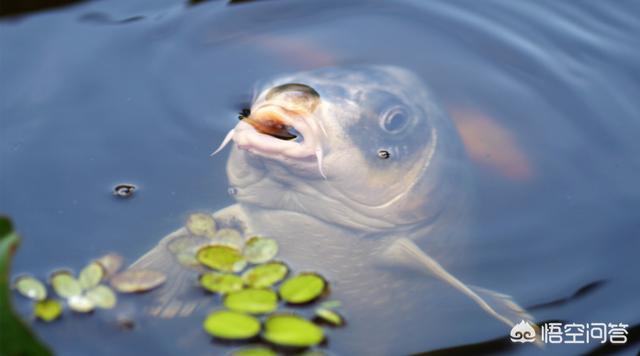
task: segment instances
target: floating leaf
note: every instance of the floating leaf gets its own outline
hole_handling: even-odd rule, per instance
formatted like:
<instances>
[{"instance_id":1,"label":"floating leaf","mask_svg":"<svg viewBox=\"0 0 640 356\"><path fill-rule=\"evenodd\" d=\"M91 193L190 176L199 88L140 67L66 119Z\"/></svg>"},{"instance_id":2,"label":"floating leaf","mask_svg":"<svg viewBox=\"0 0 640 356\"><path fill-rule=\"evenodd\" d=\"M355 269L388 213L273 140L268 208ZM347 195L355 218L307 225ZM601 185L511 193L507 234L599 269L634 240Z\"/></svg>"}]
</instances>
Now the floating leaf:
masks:
<instances>
[{"instance_id":1,"label":"floating leaf","mask_svg":"<svg viewBox=\"0 0 640 356\"><path fill-rule=\"evenodd\" d=\"M246 265L246 261L237 249L228 246L220 245L210 245L202 248L198 251L196 256L198 260L205 266L225 272L237 272L243 269Z\"/></svg>"},{"instance_id":2,"label":"floating leaf","mask_svg":"<svg viewBox=\"0 0 640 356\"><path fill-rule=\"evenodd\" d=\"M201 265L196 258L197 251L204 246L209 245L211 241L209 238L205 237L186 235L181 235L172 238L167 244L167 249L173 254L180 264L187 267L197 267Z\"/></svg>"},{"instance_id":3,"label":"floating leaf","mask_svg":"<svg viewBox=\"0 0 640 356\"><path fill-rule=\"evenodd\" d=\"M315 311L316 318L323 322L327 323L334 326L341 326L344 324L344 320L341 315L334 311L330 309L324 308L317 308Z\"/></svg>"},{"instance_id":4,"label":"floating leaf","mask_svg":"<svg viewBox=\"0 0 640 356\"><path fill-rule=\"evenodd\" d=\"M67 299L67 303L70 309L76 312L85 313L90 312L94 310L96 305L87 296L83 295L74 295Z\"/></svg>"},{"instance_id":5,"label":"floating leaf","mask_svg":"<svg viewBox=\"0 0 640 356\"><path fill-rule=\"evenodd\" d=\"M92 262L83 269L80 273L78 279L80 285L82 289L88 289L94 287L98 285L102 279L105 273L103 268L100 264L96 262Z\"/></svg>"},{"instance_id":6,"label":"floating leaf","mask_svg":"<svg viewBox=\"0 0 640 356\"><path fill-rule=\"evenodd\" d=\"M217 244L233 247L239 250L243 249L244 243L244 239L241 233L237 230L229 228L224 228L217 231L214 237L214 242Z\"/></svg>"},{"instance_id":7,"label":"floating leaf","mask_svg":"<svg viewBox=\"0 0 640 356\"><path fill-rule=\"evenodd\" d=\"M76 278L69 271L64 270L53 273L50 278L50 282L54 290L60 297L65 298L69 298L73 296L80 295L82 292L82 288L80 284Z\"/></svg>"},{"instance_id":8,"label":"floating leaf","mask_svg":"<svg viewBox=\"0 0 640 356\"><path fill-rule=\"evenodd\" d=\"M244 255L247 260L252 263L263 263L268 261L274 258L278 251L278 245L276 241L272 239L259 237L256 236L249 239L246 243L243 252Z\"/></svg>"},{"instance_id":9,"label":"floating leaf","mask_svg":"<svg viewBox=\"0 0 640 356\"><path fill-rule=\"evenodd\" d=\"M293 314L275 314L268 317L265 323L265 329L263 333L263 338L272 343L283 346L296 347L307 347L319 344L324 338L324 334L321 328L305 319Z\"/></svg>"},{"instance_id":10,"label":"floating leaf","mask_svg":"<svg viewBox=\"0 0 640 356\"><path fill-rule=\"evenodd\" d=\"M31 276L26 275L20 276L15 279L14 284L15 289L22 295L33 300L40 301L44 300L47 296L47 291L45 285L37 279Z\"/></svg>"},{"instance_id":11,"label":"floating leaf","mask_svg":"<svg viewBox=\"0 0 640 356\"><path fill-rule=\"evenodd\" d=\"M133 270L126 270L114 276L111 280L111 284L118 292L125 293L145 292L161 285L166 281L166 275L163 273L158 271L147 269L137 269Z\"/></svg>"},{"instance_id":12,"label":"floating leaf","mask_svg":"<svg viewBox=\"0 0 640 356\"><path fill-rule=\"evenodd\" d=\"M301 304L309 302L319 297L325 292L327 285L324 279L316 273L302 273L286 280L280 287L280 296L287 302L293 304Z\"/></svg>"},{"instance_id":13,"label":"floating leaf","mask_svg":"<svg viewBox=\"0 0 640 356\"><path fill-rule=\"evenodd\" d=\"M186 223L186 227L191 234L198 236L206 236L211 237L215 236L216 229L216 225L214 220L211 215L204 213L194 213L189 216Z\"/></svg>"},{"instance_id":14,"label":"floating leaf","mask_svg":"<svg viewBox=\"0 0 640 356\"><path fill-rule=\"evenodd\" d=\"M39 301L34 304L34 315L38 318L46 322L52 321L58 318L62 314L63 308L60 302L56 300L50 299L44 299L46 300Z\"/></svg>"},{"instance_id":15,"label":"floating leaf","mask_svg":"<svg viewBox=\"0 0 640 356\"><path fill-rule=\"evenodd\" d=\"M122 266L124 261L122 256L115 253L110 253L103 256L94 262L99 263L103 268L104 275L103 278L108 278L118 272Z\"/></svg>"},{"instance_id":16,"label":"floating leaf","mask_svg":"<svg viewBox=\"0 0 640 356\"><path fill-rule=\"evenodd\" d=\"M116 296L112 289L104 285L99 285L91 289L86 292L86 296L90 301L94 303L96 307L104 309L109 309L113 308L116 304L117 300Z\"/></svg>"},{"instance_id":17,"label":"floating leaf","mask_svg":"<svg viewBox=\"0 0 640 356\"><path fill-rule=\"evenodd\" d=\"M288 273L288 268L283 262L271 262L259 265L245 272L242 276L244 283L249 286L255 288L268 288L285 278Z\"/></svg>"},{"instance_id":18,"label":"floating leaf","mask_svg":"<svg viewBox=\"0 0 640 356\"><path fill-rule=\"evenodd\" d=\"M214 292L223 294L240 290L243 288L243 280L238 276L233 274L210 272L212 273L206 273L201 275L199 279L200 285L207 290Z\"/></svg>"},{"instance_id":19,"label":"floating leaf","mask_svg":"<svg viewBox=\"0 0 640 356\"><path fill-rule=\"evenodd\" d=\"M256 336L260 331L261 326L259 320L254 317L243 313L225 310L219 310L208 315L203 324L204 329L210 334L215 337L224 339L235 340L248 339Z\"/></svg>"},{"instance_id":20,"label":"floating leaf","mask_svg":"<svg viewBox=\"0 0 640 356\"><path fill-rule=\"evenodd\" d=\"M224 305L231 310L255 314L262 314L274 311L277 307L278 297L274 291L267 289L246 289L230 293L224 298Z\"/></svg>"},{"instance_id":21,"label":"floating leaf","mask_svg":"<svg viewBox=\"0 0 640 356\"><path fill-rule=\"evenodd\" d=\"M272 350L268 348L262 347L248 347L243 349L235 350L232 354L232 356L277 356L277 354Z\"/></svg>"}]
</instances>

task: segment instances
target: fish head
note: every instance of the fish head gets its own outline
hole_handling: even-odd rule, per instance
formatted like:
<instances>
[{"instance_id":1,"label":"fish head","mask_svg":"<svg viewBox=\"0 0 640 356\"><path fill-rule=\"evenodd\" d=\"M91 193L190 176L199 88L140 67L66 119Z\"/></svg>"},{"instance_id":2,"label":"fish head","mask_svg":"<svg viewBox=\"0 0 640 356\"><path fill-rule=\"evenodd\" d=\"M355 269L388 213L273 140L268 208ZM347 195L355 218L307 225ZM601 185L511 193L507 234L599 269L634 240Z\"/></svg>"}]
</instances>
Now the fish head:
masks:
<instances>
[{"instance_id":1,"label":"fish head","mask_svg":"<svg viewBox=\"0 0 640 356\"><path fill-rule=\"evenodd\" d=\"M417 75L405 69L389 66L362 66L356 67L326 68L276 77L257 86L250 110L227 137L235 142L227 168L230 183L239 203L256 207L286 210L311 215L327 222L370 232L419 223L435 218L450 191L449 187L457 174L453 168L459 163L459 142L451 123Z\"/></svg>"}]
</instances>

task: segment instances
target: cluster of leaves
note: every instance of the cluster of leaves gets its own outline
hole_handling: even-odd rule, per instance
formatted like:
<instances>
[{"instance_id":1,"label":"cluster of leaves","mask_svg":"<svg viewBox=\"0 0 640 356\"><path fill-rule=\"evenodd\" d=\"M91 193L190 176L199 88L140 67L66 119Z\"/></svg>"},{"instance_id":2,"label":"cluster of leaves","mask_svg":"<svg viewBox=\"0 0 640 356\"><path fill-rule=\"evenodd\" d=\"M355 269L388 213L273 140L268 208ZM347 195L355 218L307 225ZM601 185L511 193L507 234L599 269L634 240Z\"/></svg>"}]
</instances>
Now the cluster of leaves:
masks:
<instances>
[{"instance_id":1,"label":"cluster of leaves","mask_svg":"<svg viewBox=\"0 0 640 356\"><path fill-rule=\"evenodd\" d=\"M123 263L123 258L119 255L110 253L90 263L80 271L77 278L71 270L59 270L52 273L48 279L48 283L58 297L66 301L66 305L74 312L85 313L91 312L97 308L106 309L113 309L117 302L117 297L113 289L102 283L108 281L114 289L122 293L143 292L161 285L167 279L162 273L150 270L128 270L117 273ZM30 275L21 275L14 279L13 288L24 297L34 300L33 313L37 319L48 322L58 319L63 314L63 305L60 300L49 297L48 288L43 282Z\"/></svg>"},{"instance_id":2,"label":"cluster of leaves","mask_svg":"<svg viewBox=\"0 0 640 356\"><path fill-rule=\"evenodd\" d=\"M226 238L220 238L220 230L216 231L216 222L210 215L201 213L191 215L186 225L192 235L214 237L213 242L199 248L195 255L197 262L211 270L200 275L199 280L201 287L210 292L221 295L224 307L209 314L204 321L203 328L217 339L254 341L259 339L277 347L294 348L304 348L317 345L325 341L325 332L318 324L340 326L344 324L344 318L334 310L340 304L336 302L327 302L316 309L314 320L308 320L297 313L278 311L278 307L307 305L329 294L329 284L320 274L313 272L304 272L289 276L292 272L285 262L274 260L278 252L278 245L276 241L269 238L254 236L245 241L239 232L222 234ZM271 349L259 348L244 351L260 351L260 354L270 354Z\"/></svg>"}]
</instances>

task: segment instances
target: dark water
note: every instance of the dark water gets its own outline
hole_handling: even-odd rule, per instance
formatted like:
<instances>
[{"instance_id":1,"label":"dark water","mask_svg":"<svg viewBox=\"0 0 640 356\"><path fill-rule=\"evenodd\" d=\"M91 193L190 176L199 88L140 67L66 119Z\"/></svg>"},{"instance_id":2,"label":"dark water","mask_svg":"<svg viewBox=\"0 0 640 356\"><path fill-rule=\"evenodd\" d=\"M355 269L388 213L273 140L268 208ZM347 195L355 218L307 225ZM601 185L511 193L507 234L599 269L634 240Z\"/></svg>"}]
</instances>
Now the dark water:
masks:
<instances>
[{"instance_id":1,"label":"dark water","mask_svg":"<svg viewBox=\"0 0 640 356\"><path fill-rule=\"evenodd\" d=\"M537 320L563 320L569 322L609 322L640 325L639 235L640 227L640 49L640 3L636 1L528 2L476 2L268 1L227 6L224 2L207 2L191 8L178 1L97 2L0 21L0 213L11 215L24 240L14 265L14 272L29 271L43 278L55 267L81 268L87 261L108 251L119 251L131 262L180 225L189 212L200 210L214 211L234 202L227 194L224 154L209 158L209 153L236 122L236 113L249 102L253 82L275 74L340 64L383 63L408 67L424 77L456 122L490 121L490 129L471 129L483 138L500 129L511 138L510 144L498 146L491 154L518 151L516 171L493 164L492 156L471 158L476 198L469 203L478 223L468 246L475 254L445 263L456 276L511 295L523 306L530 307ZM143 319L133 332L119 332L114 325L115 313L101 312L89 317L67 315L62 323L35 326L38 332L62 355L134 354L223 353L230 348L212 344L198 326L203 316L169 321ZM508 334L491 325L491 332L461 333L454 329L436 345L417 340L397 353L417 352L486 341ZM536 347L514 345L508 352L582 354L598 344ZM126 181L139 186L133 199L115 199L110 192L113 186ZM348 329L330 331L328 351L340 355ZM122 298L122 308L135 315L136 298ZM602 281L577 298L568 298L583 286ZM427 332L438 325L406 325ZM483 320L462 320L458 323L482 324ZM638 343L622 351L636 353ZM23 311L29 306L16 298ZM638 341L637 330L629 342Z\"/></svg>"}]
</instances>

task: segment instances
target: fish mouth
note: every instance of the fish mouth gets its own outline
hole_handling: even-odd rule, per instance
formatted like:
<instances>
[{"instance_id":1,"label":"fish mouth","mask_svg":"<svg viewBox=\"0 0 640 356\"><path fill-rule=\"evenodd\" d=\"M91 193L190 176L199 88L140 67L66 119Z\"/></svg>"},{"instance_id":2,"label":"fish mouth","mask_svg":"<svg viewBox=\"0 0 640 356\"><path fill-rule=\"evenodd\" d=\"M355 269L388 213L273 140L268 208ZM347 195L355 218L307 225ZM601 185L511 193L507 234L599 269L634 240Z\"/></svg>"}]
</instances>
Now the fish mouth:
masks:
<instances>
[{"instance_id":1,"label":"fish mouth","mask_svg":"<svg viewBox=\"0 0 640 356\"><path fill-rule=\"evenodd\" d=\"M313 114L285 107L281 105L266 102L252 108L249 116L241 116L241 120L227 135L222 143L212 154L213 155L221 151L232 139L239 148L259 156L270 159L279 159L287 161L292 159L305 161L316 158L320 174L326 179L322 166L323 153L321 142L321 136L325 131L321 124Z\"/></svg>"}]
</instances>

